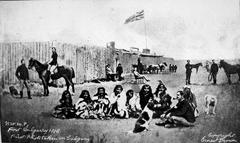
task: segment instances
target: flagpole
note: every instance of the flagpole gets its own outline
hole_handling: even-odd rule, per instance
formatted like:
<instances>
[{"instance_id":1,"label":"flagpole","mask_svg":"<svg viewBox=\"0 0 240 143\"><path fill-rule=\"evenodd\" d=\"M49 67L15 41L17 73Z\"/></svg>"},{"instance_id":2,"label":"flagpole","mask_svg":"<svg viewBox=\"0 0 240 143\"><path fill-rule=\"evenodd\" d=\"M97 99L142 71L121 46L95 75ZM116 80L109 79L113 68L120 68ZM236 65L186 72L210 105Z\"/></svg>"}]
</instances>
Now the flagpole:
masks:
<instances>
[{"instance_id":1,"label":"flagpole","mask_svg":"<svg viewBox=\"0 0 240 143\"><path fill-rule=\"evenodd\" d=\"M147 33L146 26L145 17L145 13L144 16L144 21L145 33L145 37L146 49L148 49L147 46Z\"/></svg>"}]
</instances>

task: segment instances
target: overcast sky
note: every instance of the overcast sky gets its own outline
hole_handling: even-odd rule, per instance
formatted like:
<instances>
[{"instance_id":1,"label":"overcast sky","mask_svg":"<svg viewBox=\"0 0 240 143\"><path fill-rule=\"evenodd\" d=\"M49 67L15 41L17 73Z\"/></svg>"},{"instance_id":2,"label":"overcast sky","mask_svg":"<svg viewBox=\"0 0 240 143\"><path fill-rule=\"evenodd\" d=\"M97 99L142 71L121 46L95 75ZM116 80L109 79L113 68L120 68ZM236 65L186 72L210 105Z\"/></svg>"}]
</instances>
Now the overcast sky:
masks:
<instances>
[{"instance_id":1,"label":"overcast sky","mask_svg":"<svg viewBox=\"0 0 240 143\"><path fill-rule=\"evenodd\" d=\"M138 11L145 10L145 15L147 46L154 53L180 59L195 59L218 58L240 58L240 19L239 0L117 0L84 0L80 1L30 1L0 2L0 42L31 41L50 41L55 40L63 42L98 45L105 46L107 42L116 41L116 48L127 49L130 47L146 48L144 24L144 20L141 20L127 24L123 24L126 19Z\"/></svg>"}]
</instances>

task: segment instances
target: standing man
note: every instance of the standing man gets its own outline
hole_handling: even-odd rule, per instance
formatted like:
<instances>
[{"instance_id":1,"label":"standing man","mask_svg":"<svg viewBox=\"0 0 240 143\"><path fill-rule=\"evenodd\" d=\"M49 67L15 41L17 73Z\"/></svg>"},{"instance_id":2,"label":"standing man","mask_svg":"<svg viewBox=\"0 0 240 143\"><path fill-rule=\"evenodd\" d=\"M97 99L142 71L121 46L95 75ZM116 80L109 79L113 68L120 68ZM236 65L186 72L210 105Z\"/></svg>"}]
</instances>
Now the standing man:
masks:
<instances>
[{"instance_id":1,"label":"standing man","mask_svg":"<svg viewBox=\"0 0 240 143\"><path fill-rule=\"evenodd\" d=\"M21 61L21 65L19 66L18 67L15 74L16 76L20 82L21 89L20 90L20 96L22 99L23 95L23 91L24 85L25 85L27 89L28 99L32 99L30 94L30 90L28 85L29 77L29 73L27 68L25 64L25 60L23 58Z\"/></svg>"},{"instance_id":2,"label":"standing man","mask_svg":"<svg viewBox=\"0 0 240 143\"><path fill-rule=\"evenodd\" d=\"M218 71L218 65L214 62L216 61L212 60L212 64L210 70L211 75L212 73L213 80L213 84L216 84L216 79Z\"/></svg>"},{"instance_id":3,"label":"standing man","mask_svg":"<svg viewBox=\"0 0 240 143\"><path fill-rule=\"evenodd\" d=\"M186 71L186 85L188 84L192 84L190 82L190 80L192 69L190 62L190 60L187 60L187 64L185 65Z\"/></svg>"},{"instance_id":4,"label":"standing man","mask_svg":"<svg viewBox=\"0 0 240 143\"><path fill-rule=\"evenodd\" d=\"M119 63L116 69L117 76L119 81L121 81L123 79L121 75L122 75L123 71L123 69L120 63Z\"/></svg>"},{"instance_id":5,"label":"standing man","mask_svg":"<svg viewBox=\"0 0 240 143\"><path fill-rule=\"evenodd\" d=\"M143 70L143 65L140 59L141 58L138 58L137 63L137 70L141 75Z\"/></svg>"}]
</instances>

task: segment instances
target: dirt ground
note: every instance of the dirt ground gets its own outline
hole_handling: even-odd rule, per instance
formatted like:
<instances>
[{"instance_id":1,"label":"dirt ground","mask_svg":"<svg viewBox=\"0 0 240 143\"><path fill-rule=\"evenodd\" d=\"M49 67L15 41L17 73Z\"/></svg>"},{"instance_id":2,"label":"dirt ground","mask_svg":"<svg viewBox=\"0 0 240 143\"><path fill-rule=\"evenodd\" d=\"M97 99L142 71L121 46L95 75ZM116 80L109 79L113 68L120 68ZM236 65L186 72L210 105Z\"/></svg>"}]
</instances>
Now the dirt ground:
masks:
<instances>
[{"instance_id":1,"label":"dirt ground","mask_svg":"<svg viewBox=\"0 0 240 143\"><path fill-rule=\"evenodd\" d=\"M131 118L127 119L95 120L69 119L64 120L53 118L51 115L52 110L57 104L62 92L66 88L50 88L50 95L47 97L40 95L43 90L41 86L34 84L32 87L33 99L29 100L26 96L22 99L10 95L7 88L1 92L1 116L2 138L3 142L56 142L83 143L87 142L112 143L147 143L157 142L168 143L186 143L209 142L240 142L240 84L237 75L232 76L233 85L227 85L227 79L222 68L219 70L217 85L213 85L207 81L208 74L205 69L200 68L198 74L193 69L192 78L192 83L191 87L193 92L197 98L198 108L200 112L200 116L196 120L196 125L193 127L183 127L171 128L169 129L154 125L158 120L154 119L151 123L148 131L137 134L128 133L128 131L132 130L136 119ZM154 92L157 85L157 80L160 79L167 85L167 91L171 96L175 96L177 90L183 87L185 83L185 74L183 63L179 63L177 73L165 74L146 75L151 81L149 82ZM76 102L82 89L88 89L91 95L95 94L98 87L102 86L106 88L107 93L112 93L113 89L116 84L122 84L125 91L132 88L138 93L142 85L133 84L121 82L105 82L100 84L94 83L88 83L76 85L76 92L73 98L73 102ZM206 115L204 112L204 96L207 94L212 94L217 96L218 101L216 109L216 115Z\"/></svg>"}]
</instances>

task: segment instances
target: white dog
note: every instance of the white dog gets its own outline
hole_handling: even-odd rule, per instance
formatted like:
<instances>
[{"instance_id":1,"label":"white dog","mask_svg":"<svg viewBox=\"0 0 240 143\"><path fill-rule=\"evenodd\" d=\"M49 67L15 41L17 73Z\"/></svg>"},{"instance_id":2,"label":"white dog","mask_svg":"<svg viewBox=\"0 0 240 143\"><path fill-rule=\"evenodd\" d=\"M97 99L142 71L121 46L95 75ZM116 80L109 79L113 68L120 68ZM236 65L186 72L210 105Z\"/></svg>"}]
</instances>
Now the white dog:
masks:
<instances>
[{"instance_id":1,"label":"white dog","mask_svg":"<svg viewBox=\"0 0 240 143\"><path fill-rule=\"evenodd\" d=\"M216 114L215 110L217 103L217 97L214 95L207 94L207 96L206 94L204 100L205 98L205 110L206 114L209 114L210 112L210 107L214 108L212 110L212 114Z\"/></svg>"}]
</instances>

